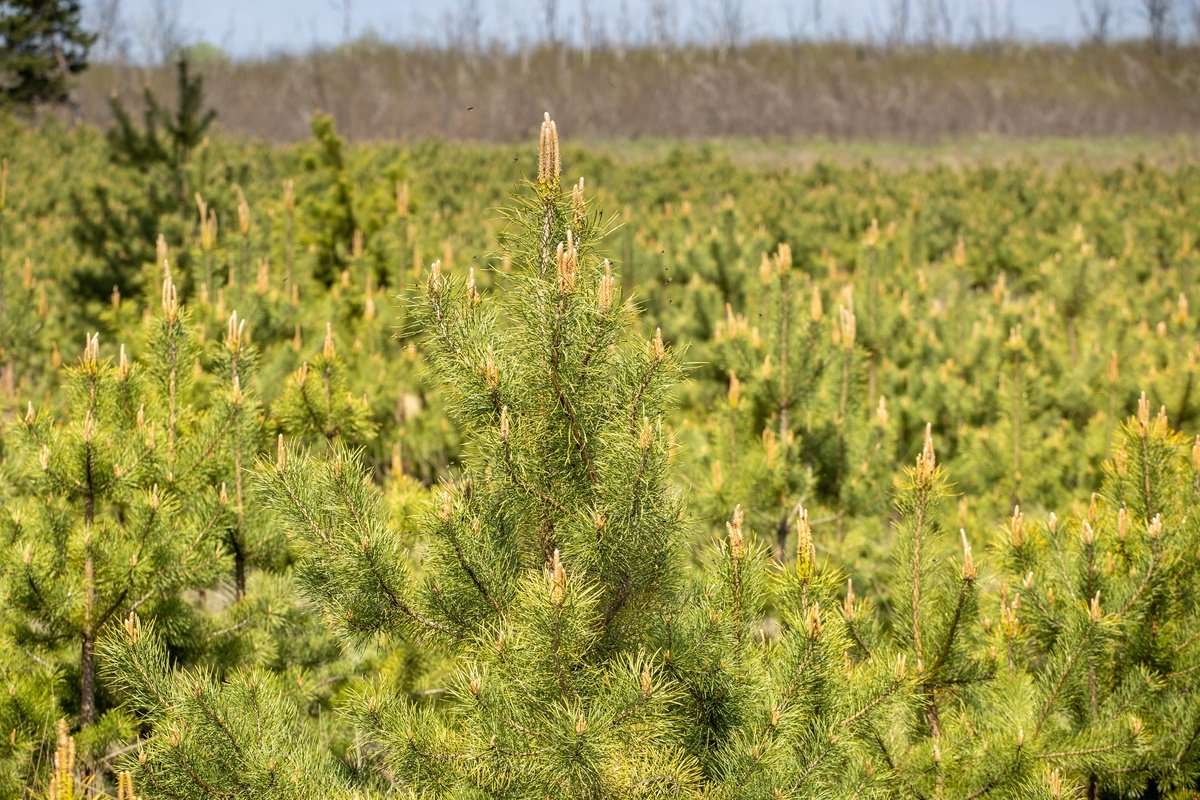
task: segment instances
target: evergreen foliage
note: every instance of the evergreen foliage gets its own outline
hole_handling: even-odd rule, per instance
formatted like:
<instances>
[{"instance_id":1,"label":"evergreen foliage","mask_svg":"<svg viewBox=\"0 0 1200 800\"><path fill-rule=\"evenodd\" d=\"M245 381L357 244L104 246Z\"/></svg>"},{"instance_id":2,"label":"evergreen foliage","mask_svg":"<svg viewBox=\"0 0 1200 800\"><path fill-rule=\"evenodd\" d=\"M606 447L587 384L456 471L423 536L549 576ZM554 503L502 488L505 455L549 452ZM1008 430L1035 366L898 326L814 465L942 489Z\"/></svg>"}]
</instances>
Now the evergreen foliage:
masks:
<instances>
[{"instance_id":1,"label":"evergreen foliage","mask_svg":"<svg viewBox=\"0 0 1200 800\"><path fill-rule=\"evenodd\" d=\"M83 29L79 0L5 0L0 6L0 106L28 111L42 103L59 103L67 100L72 77L86 69L88 50L96 37Z\"/></svg>"},{"instance_id":2,"label":"evergreen foliage","mask_svg":"<svg viewBox=\"0 0 1200 800\"><path fill-rule=\"evenodd\" d=\"M350 388L345 363L338 357L332 326L327 324L325 337L321 352L311 361L304 361L288 382L276 405L276 413L278 424L285 435L310 444L317 441L336 442L357 446L365 445L375 432L366 398L355 397Z\"/></svg>"},{"instance_id":3,"label":"evergreen foliage","mask_svg":"<svg viewBox=\"0 0 1200 800\"><path fill-rule=\"evenodd\" d=\"M1006 580L1002 589L1003 663L1010 672L1025 667L1033 677L1035 704L1025 719L1033 746L1053 751L1053 759L1086 779L1089 794L1137 796L1151 789L1182 792L1195 788L1200 761L1200 719L1196 707L1200 658L1198 651L1195 581L1200 541L1193 512L1200 471L1200 439L1195 444L1169 428L1164 408L1155 416L1143 394L1136 414L1119 432L1101 490L1082 508L1060 521L1052 513L1046 524L1030 525L1018 507L998 543Z\"/></svg>"},{"instance_id":4,"label":"evergreen foliage","mask_svg":"<svg viewBox=\"0 0 1200 800\"><path fill-rule=\"evenodd\" d=\"M314 140L312 152L306 160L306 168L322 176L324 196L314 193L315 199L309 212L318 223L311 228L313 237L309 243L316 248L316 262L313 276L329 285L349 265L354 238L362 235L355 194L355 189L347 170L344 140L339 137L333 117L319 112L312 119L311 127Z\"/></svg>"},{"instance_id":5,"label":"evergreen foliage","mask_svg":"<svg viewBox=\"0 0 1200 800\"><path fill-rule=\"evenodd\" d=\"M76 161L39 163L27 138L12 138L14 180L0 219L5 266L12 393L38 406L5 428L0 494L11 518L0 525L0 795L135 797L768 798L1189 798L1199 781L1195 501L1200 449L1142 403L1122 427L1139 380L1184 431L1194 426L1195 323L1182 281L1197 259L1187 228L1189 168L1050 173L987 168L896 173L822 166L793 175L750 172L716 156L668 158L648 183L635 168L567 150L560 158L605 180L564 184L554 123L544 123L537 171L497 221L474 221L498 196L464 181L500 186L525 156L464 149L450 166L441 147L351 147L327 127L328 142L281 150L215 141L200 148L221 170L194 210L165 204L137 274L142 291L63 303L52 265L83 259L46 187ZM79 364L61 371L57 345L86 321L125 347L104 360L93 335ZM45 130L46 144L100 169L111 162L100 136ZM613 175L622 202L621 267L608 262ZM421 284L392 298L380 287L413 278ZM208 167L191 161L185 201Z\"/></svg>"},{"instance_id":6,"label":"evergreen foliage","mask_svg":"<svg viewBox=\"0 0 1200 800\"><path fill-rule=\"evenodd\" d=\"M137 124L118 96L109 100L115 123L106 136L109 163L125 181L100 180L86 192L74 192L72 199L78 218L74 233L81 246L101 261L102 271L97 275L77 274L75 290L81 297L105 293L114 287L127 296L144 283L141 273L145 265L161 262L150 247L165 235L170 241L181 241L195 191L202 187L193 160L206 142L207 133L217 113L205 107L202 76L192 74L185 56L176 60L176 107L167 109L148 87L144 89L141 125ZM186 258L179 265L184 272L189 268ZM148 289L157 283L151 279Z\"/></svg>"},{"instance_id":7,"label":"evergreen foliage","mask_svg":"<svg viewBox=\"0 0 1200 800\"><path fill-rule=\"evenodd\" d=\"M98 333L89 335L81 361L66 371L73 413L62 420L32 407L8 432L9 514L4 523L7 557L4 565L5 635L16 650L14 660L2 664L10 691L11 769L22 772L20 753L35 762L46 757L59 713L77 714L87 735L81 741L88 770L111 741L127 737L129 725L122 714L104 711L111 705L96 680L96 643L104 628L134 610L163 622L173 635L180 655L237 651L227 632L248 628L246 619L229 626L202 618L183 593L229 583L235 601L245 597L248 569L279 564L280 544L277 529L258 512L245 483L246 472L266 442L254 398L241 388L255 357L235 312L208 373L200 344L168 272L163 282L161 311L146 321L142 359L132 360L123 344L115 361L101 357ZM280 627L278 622L257 620L256 628Z\"/></svg>"},{"instance_id":8,"label":"evergreen foliage","mask_svg":"<svg viewBox=\"0 0 1200 800\"><path fill-rule=\"evenodd\" d=\"M789 550L788 536L804 506L821 515L808 524L834 524L838 544L844 541L844 518L852 510L863 517L879 516L895 444L886 397L876 397L868 376L872 357L859 338L853 285L848 285L837 299L836 313L826 315L824 298L810 278L807 290L796 286L800 279L789 245L783 242L772 256L763 255L757 281L748 280L743 287L745 313L738 313L726 302L724 319L716 322L713 339L717 364L727 377L726 405L712 420L707 433L707 474L697 478L708 491L700 500L725 506L743 503L765 526L774 525L776 558L784 561Z\"/></svg>"},{"instance_id":9,"label":"evergreen foliage","mask_svg":"<svg viewBox=\"0 0 1200 800\"><path fill-rule=\"evenodd\" d=\"M164 731L139 752L134 779L145 797L205 798L321 798L336 796L335 767L327 750L322 749L312 730L302 725L303 715L296 695L288 693L279 676L259 669L236 670L221 681L203 670L171 673L166 649L152 627L131 615L105 642L105 669L130 706L138 710L147 722Z\"/></svg>"}]
</instances>

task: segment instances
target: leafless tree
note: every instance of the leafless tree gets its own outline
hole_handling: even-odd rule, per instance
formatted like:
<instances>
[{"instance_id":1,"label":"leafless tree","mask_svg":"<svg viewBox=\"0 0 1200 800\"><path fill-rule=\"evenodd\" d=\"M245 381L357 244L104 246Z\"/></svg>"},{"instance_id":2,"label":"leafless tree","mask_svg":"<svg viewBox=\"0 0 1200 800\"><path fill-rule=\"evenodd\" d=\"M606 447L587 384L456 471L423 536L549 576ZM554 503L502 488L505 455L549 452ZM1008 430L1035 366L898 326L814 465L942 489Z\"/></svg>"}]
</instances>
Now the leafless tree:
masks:
<instances>
[{"instance_id":1,"label":"leafless tree","mask_svg":"<svg viewBox=\"0 0 1200 800\"><path fill-rule=\"evenodd\" d=\"M121 11L121 0L96 0L91 8L91 26L97 38L93 49L93 57L98 61L125 61L128 56L129 44Z\"/></svg>"},{"instance_id":2,"label":"leafless tree","mask_svg":"<svg viewBox=\"0 0 1200 800\"><path fill-rule=\"evenodd\" d=\"M1142 0L1142 12L1147 22L1149 38L1156 51L1161 51L1169 42L1173 35L1173 29L1174 5L1173 0Z\"/></svg>"},{"instance_id":3,"label":"leafless tree","mask_svg":"<svg viewBox=\"0 0 1200 800\"><path fill-rule=\"evenodd\" d=\"M342 23L342 42L347 43L351 40L353 8L351 0L330 0L330 4L334 11L338 13L341 17Z\"/></svg>"},{"instance_id":4,"label":"leafless tree","mask_svg":"<svg viewBox=\"0 0 1200 800\"><path fill-rule=\"evenodd\" d=\"M676 24L678 19L678 15L673 0L649 0L647 11L649 19L649 28L651 39L655 47L662 53L674 44L678 32Z\"/></svg>"},{"instance_id":5,"label":"leafless tree","mask_svg":"<svg viewBox=\"0 0 1200 800\"><path fill-rule=\"evenodd\" d=\"M1016 36L1015 14L1012 0L1007 0L1002 9L999 4L999 0L980 0L980 2L971 4L975 9L966 22L971 31L976 43L987 43L994 44L1007 40L1013 40Z\"/></svg>"},{"instance_id":6,"label":"leafless tree","mask_svg":"<svg viewBox=\"0 0 1200 800\"><path fill-rule=\"evenodd\" d=\"M156 63L167 63L186 45L186 35L181 18L180 0L153 0L149 5L148 16L140 27L147 59Z\"/></svg>"},{"instance_id":7,"label":"leafless tree","mask_svg":"<svg viewBox=\"0 0 1200 800\"><path fill-rule=\"evenodd\" d=\"M469 55L477 55L483 47L483 18L479 0L459 0L453 11L446 13L445 26L449 46Z\"/></svg>"},{"instance_id":8,"label":"leafless tree","mask_svg":"<svg viewBox=\"0 0 1200 800\"><path fill-rule=\"evenodd\" d=\"M811 41L818 41L822 38L824 11L824 5L823 0L809 0L805 10L801 9L798 3L785 2L784 7L786 15L788 37L794 44L807 38Z\"/></svg>"},{"instance_id":9,"label":"leafless tree","mask_svg":"<svg viewBox=\"0 0 1200 800\"><path fill-rule=\"evenodd\" d=\"M922 37L926 44L933 46L940 44L953 42L954 36L954 13L950 0L923 0L921 9Z\"/></svg>"},{"instance_id":10,"label":"leafless tree","mask_svg":"<svg viewBox=\"0 0 1200 800\"><path fill-rule=\"evenodd\" d=\"M710 11L712 29L722 54L739 47L746 37L748 30L747 18L742 0L713 0Z\"/></svg>"},{"instance_id":11,"label":"leafless tree","mask_svg":"<svg viewBox=\"0 0 1200 800\"><path fill-rule=\"evenodd\" d=\"M1200 43L1200 0L1192 0L1189 11L1190 13L1193 31L1193 38L1195 42Z\"/></svg>"},{"instance_id":12,"label":"leafless tree","mask_svg":"<svg viewBox=\"0 0 1200 800\"><path fill-rule=\"evenodd\" d=\"M1076 0L1080 22L1088 39L1096 44L1102 45L1107 43L1111 37L1116 15L1116 0Z\"/></svg>"},{"instance_id":13,"label":"leafless tree","mask_svg":"<svg viewBox=\"0 0 1200 800\"><path fill-rule=\"evenodd\" d=\"M592 6L592 0L579 0L580 8L580 22L582 37L582 44L585 61L589 61L593 49L602 48L607 44L607 34L604 14L594 14Z\"/></svg>"},{"instance_id":14,"label":"leafless tree","mask_svg":"<svg viewBox=\"0 0 1200 800\"><path fill-rule=\"evenodd\" d=\"M543 41L549 43L554 43L558 41L558 17L559 5L558 0L541 0L543 37Z\"/></svg>"},{"instance_id":15,"label":"leafless tree","mask_svg":"<svg viewBox=\"0 0 1200 800\"><path fill-rule=\"evenodd\" d=\"M614 38L615 54L618 62L624 61L628 47L631 45L630 34L633 25L628 0L620 0L618 7L616 21L616 33Z\"/></svg>"},{"instance_id":16,"label":"leafless tree","mask_svg":"<svg viewBox=\"0 0 1200 800\"><path fill-rule=\"evenodd\" d=\"M891 45L902 45L908 42L910 30L911 16L911 0L889 0L889 29L886 37Z\"/></svg>"}]
</instances>

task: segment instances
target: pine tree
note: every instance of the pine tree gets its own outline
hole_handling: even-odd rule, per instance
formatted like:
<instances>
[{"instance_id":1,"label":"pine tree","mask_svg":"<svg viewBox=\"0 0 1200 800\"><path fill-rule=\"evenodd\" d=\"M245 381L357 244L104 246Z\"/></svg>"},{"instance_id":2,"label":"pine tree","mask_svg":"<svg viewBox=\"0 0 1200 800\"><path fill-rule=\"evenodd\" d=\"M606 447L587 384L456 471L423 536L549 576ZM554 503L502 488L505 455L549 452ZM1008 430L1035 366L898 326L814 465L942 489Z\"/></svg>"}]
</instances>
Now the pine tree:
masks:
<instances>
[{"instance_id":1,"label":"pine tree","mask_svg":"<svg viewBox=\"0 0 1200 800\"><path fill-rule=\"evenodd\" d=\"M453 398L453 409L477 441L468 482L448 487L425 523L430 549L423 568L435 577L422 583L412 577L395 539L378 521L378 498L343 452L322 466L308 458L287 457L270 475L271 494L304 547L299 578L345 633L362 638L389 631L438 641L458 652L475 642L481 654L494 653L497 700L509 714L491 714L477 705L483 690L466 679L463 713L482 714L481 724L459 724L450 717L435 719L400 698L366 699L359 712L375 736L391 742L400 719L421 720L417 753L396 752L389 766L415 779L434 765L424 743L451 739L486 760L459 758L437 768L448 779L481 768L496 786L517 787L524 775L544 786L592 786L617 756L621 729L644 730L649 737L639 770L679 771L678 755L662 745L664 696L637 688L649 680L628 641L660 602L674 570L670 531L678 526L675 502L664 494L665 437L654 425L665 382L676 369L661 338L639 347L622 331L627 309L616 303L612 268L590 253L599 228L579 197L573 205L558 184L557 137L550 123L543 128L542 162L534 198L516 210L509 245L514 266L513 286L496 312L487 309L474 279L452 280L435 265L426 284L425 329L431 331L431 355ZM572 763L562 775L536 775L520 765L526 735L557 749L585 735L591 725L590 765ZM527 655L514 658L496 636L507 637ZM486 742L491 735L514 738L488 752ZM626 710L618 727L606 716ZM505 729L504 717L528 723ZM540 730L528 727L538 717L547 721Z\"/></svg>"},{"instance_id":2,"label":"pine tree","mask_svg":"<svg viewBox=\"0 0 1200 800\"><path fill-rule=\"evenodd\" d=\"M316 261L312 276L327 285L332 283L348 264L352 243L357 232L361 231L355 188L348 174L344 140L338 135L333 117L318 111L310 122L315 143L305 163L307 171L318 174L323 184L324 196L315 198L309 210L316 224L309 228L311 239L308 243L316 248Z\"/></svg>"},{"instance_id":3,"label":"pine tree","mask_svg":"<svg viewBox=\"0 0 1200 800\"><path fill-rule=\"evenodd\" d=\"M1101 490L1072 517L1032 526L1018 508L1000 542L1008 610L1005 625L1008 663L1025 667L1033 676L1039 702L1026 727L1033 745L1051 741L1054 759L1078 779L1090 798L1112 795L1137 796L1152 788L1187 791L1200 773L1200 713L1196 706L1200 654L1195 633L1199 623L1194 587L1200 534L1193 513L1200 472L1200 444L1193 444L1169 427L1164 409L1155 417L1144 393L1135 416L1120 430Z\"/></svg>"},{"instance_id":4,"label":"pine tree","mask_svg":"<svg viewBox=\"0 0 1200 800\"><path fill-rule=\"evenodd\" d=\"M976 793L1007 797L1029 796L1035 784L1025 770L998 768L999 753L1013 753L1018 761L1022 751L1019 732L996 715L995 706L982 702L984 696L997 701L999 692L992 682L995 671L984 651L984 626L979 617L978 570L965 530L953 538L944 531L945 507L950 496L948 480L936 457L930 426L914 468L907 469L896 483L895 569L886 584L887 595L859 599L848 581L841 611L854 643L855 657L870 662L878 652L896 652L914 667L915 704L892 728L872 728L871 739L885 763L895 771L901 797L966 797ZM960 564L949 558L955 537L962 543ZM892 609L888 618L880 620L879 603Z\"/></svg>"},{"instance_id":5,"label":"pine tree","mask_svg":"<svg viewBox=\"0 0 1200 800\"><path fill-rule=\"evenodd\" d=\"M322 350L310 361L304 361L287 383L273 410L282 434L308 444L323 442L330 444L336 442L357 446L363 446L374 435L374 426L366 400L353 394L349 382L350 370L338 354L332 324L327 322Z\"/></svg>"},{"instance_id":6,"label":"pine tree","mask_svg":"<svg viewBox=\"0 0 1200 800\"><path fill-rule=\"evenodd\" d=\"M205 670L171 672L166 648L151 624L131 615L106 638L103 649L105 674L110 684L120 689L126 702L160 732L139 750L133 779L146 797L209 798L216 796L269 799L351 797L338 792L337 768L328 751L322 748L314 730L306 725L297 697L276 674L257 668L238 669L221 681Z\"/></svg>"},{"instance_id":7,"label":"pine tree","mask_svg":"<svg viewBox=\"0 0 1200 800\"><path fill-rule=\"evenodd\" d=\"M5 0L0 11L0 105L27 111L41 103L59 103L68 99L71 78L86 69L88 50L96 37L83 29L81 18L81 3L76 0Z\"/></svg>"},{"instance_id":8,"label":"pine tree","mask_svg":"<svg viewBox=\"0 0 1200 800\"><path fill-rule=\"evenodd\" d=\"M796 567L780 568L753 539L738 508L724 538L695 573L685 569L683 506L669 482L675 447L661 420L679 361L658 332L648 343L632 337L632 305L619 303L613 268L594 251L602 229L580 192L561 191L556 127L547 119L542 130L539 172L530 197L515 208L506 241L513 268L501 291L484 297L475 281L430 270L422 312L430 355L471 443L461 480L444 485L416 523L424 542L417 562L354 453L335 436L321 453L282 448L263 476L267 495L291 535L299 584L348 642L404 654L438 653L425 667L442 688L426 694L383 681L364 683L350 708L372 764L356 778L364 790L382 780L404 791L482 797L657 797L862 796L884 792L886 772L863 758L869 727L893 717L913 682L905 661L882 654L848 670L849 628L832 614L838 577L817 567L808 526L801 523ZM269 763L296 777L309 749L284 696L272 695L259 722L274 726L268 736L248 737L243 674L201 687L186 673L169 674L159 648L132 621L105 642L113 677L134 704L149 709L153 732L144 757L132 766L138 785L169 787L174 796L200 796L217 784L245 797ZM313 770L301 793L337 785L328 773Z\"/></svg>"},{"instance_id":9,"label":"pine tree","mask_svg":"<svg viewBox=\"0 0 1200 800\"><path fill-rule=\"evenodd\" d=\"M188 167L194 153L201 144L216 115L216 110L205 108L203 77L192 74L187 56L181 56L176 62L177 105L175 109L165 109L148 87L143 92L142 126L138 127L117 96L109 101L115 124L107 136L114 163L141 170L164 166L170 184L169 189L179 215L185 217L191 200Z\"/></svg>"},{"instance_id":10,"label":"pine tree","mask_svg":"<svg viewBox=\"0 0 1200 800\"><path fill-rule=\"evenodd\" d=\"M836 314L826 314L822 297L814 281L806 291L799 291L790 247L784 242L770 258L764 254L757 281L747 278L744 289L746 312L738 313L727 303L724 319L715 325L716 361L727 375L726 404L714 418L708 438L708 474L700 484L710 491L700 500L707 505L743 504L755 516L774 525L776 558L785 559L790 548L788 539L803 505L815 511L838 531L829 541L842 545L848 516L882 518L880 499L889 470L893 444L886 398L880 397L873 406L869 403L868 366L871 357L859 341L851 286L840 296Z\"/></svg>"},{"instance_id":11,"label":"pine tree","mask_svg":"<svg viewBox=\"0 0 1200 800\"><path fill-rule=\"evenodd\" d=\"M9 438L16 484L10 517L5 524L12 559L5 571L6 620L18 642L39 650L47 659L66 665L78 683L68 702L85 727L99 719L94 646L105 624L135 608L172 614L180 590L209 583L221 552L214 530L223 511L216 490L204 491L186 480L197 464L207 462L207 452L190 453L179 441L192 416L182 403L196 354L169 278L164 283L162 313L151 321L148 368L130 361L123 346L117 363L101 358L98 335L89 335L81 361L65 375L72 402L63 421L31 408Z\"/></svg>"},{"instance_id":12,"label":"pine tree","mask_svg":"<svg viewBox=\"0 0 1200 800\"><path fill-rule=\"evenodd\" d=\"M83 192L73 192L72 201L77 219L73 234L80 245L100 262L100 274L77 273L75 291L82 297L106 296L115 285L123 296L131 296L144 282L151 293L159 280L161 261L150 248L162 235L171 243L183 243L194 191L198 189L193 163L196 153L202 148L216 112L205 107L202 76L194 75L185 56L176 62L178 100L175 108L166 108L149 88L144 89L141 125L136 122L117 96L109 101L115 124L106 134L108 162L124 180L100 180ZM188 251L182 249L179 261L180 275L189 271ZM150 280L140 273L148 264Z\"/></svg>"}]
</instances>

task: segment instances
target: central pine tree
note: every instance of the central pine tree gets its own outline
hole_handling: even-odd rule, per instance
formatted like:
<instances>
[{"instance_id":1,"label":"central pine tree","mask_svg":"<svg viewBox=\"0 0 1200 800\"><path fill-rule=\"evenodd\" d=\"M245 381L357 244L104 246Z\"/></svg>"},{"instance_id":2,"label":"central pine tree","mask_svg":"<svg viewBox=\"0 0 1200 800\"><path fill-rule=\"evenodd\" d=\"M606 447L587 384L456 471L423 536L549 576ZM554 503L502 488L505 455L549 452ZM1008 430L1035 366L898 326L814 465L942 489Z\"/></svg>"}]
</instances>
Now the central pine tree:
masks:
<instances>
[{"instance_id":1,"label":"central pine tree","mask_svg":"<svg viewBox=\"0 0 1200 800\"><path fill-rule=\"evenodd\" d=\"M671 742L668 710L673 699L648 662L646 633L670 606L679 580L680 502L667 484L670 438L662 429L663 399L679 368L659 335L647 344L630 336L629 307L619 303L611 266L595 253L600 223L588 213L582 191L561 192L555 124L543 124L539 173L530 199L514 209L506 245L514 271L496 302L484 301L474 275L451 277L434 264L419 311L431 359L450 397L451 411L473 442L462 479L444 486L422 527L427 540L420 578L411 573L396 536L376 524L378 500L347 453L335 450L332 460L289 456L267 474L269 493L301 543L300 578L338 626L357 638L387 633L434 641L462 659L451 689L456 713L449 714L377 690L365 695L358 713L368 732L385 745L387 768L406 784L462 782L505 794L535 786L585 797L622 787L626 797L646 793L636 788L695 781L695 763ZM558 755L547 760L528 758L531 751Z\"/></svg>"},{"instance_id":2,"label":"central pine tree","mask_svg":"<svg viewBox=\"0 0 1200 800\"><path fill-rule=\"evenodd\" d=\"M417 524L418 547L389 521L381 493L340 436L310 453L280 447L277 461L262 468L264 491L290 536L299 584L350 644L387 653L381 674L361 682L349 707L357 733L336 766L321 759L294 695L259 670L242 671L219 685L202 674L172 673L156 634L131 619L107 640L108 674L148 721L152 733L139 759L129 765L148 797L207 798L217 786L233 797L324 796L350 790L461 798L871 797L886 792L888 770L870 758L868 733L891 718L912 685L911 669L887 647L860 664L849 660L850 631L833 609L840 580L817 569L806 517L798 521L796 567L781 568L754 539L737 508L724 538L693 565L681 550L686 540L684 505L671 483L675 445L662 420L680 362L657 331L649 342L633 336L633 304L622 303L611 265L596 252L602 230L579 185L561 189L557 132L548 117L543 125L537 179L513 211L504 244L511 271L495 275L499 290L484 296L474 274L453 276L432 268L418 309L429 355L467 442L462 475L442 486Z\"/></svg>"}]
</instances>

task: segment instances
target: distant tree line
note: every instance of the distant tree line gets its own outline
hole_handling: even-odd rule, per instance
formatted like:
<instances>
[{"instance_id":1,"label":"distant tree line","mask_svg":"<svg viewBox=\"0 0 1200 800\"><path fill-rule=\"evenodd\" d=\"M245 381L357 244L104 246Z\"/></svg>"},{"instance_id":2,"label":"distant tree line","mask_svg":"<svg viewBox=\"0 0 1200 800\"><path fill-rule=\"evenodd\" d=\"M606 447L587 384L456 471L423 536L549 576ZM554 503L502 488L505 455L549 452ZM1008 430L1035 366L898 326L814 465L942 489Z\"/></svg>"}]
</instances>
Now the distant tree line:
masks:
<instances>
[{"instance_id":1,"label":"distant tree line","mask_svg":"<svg viewBox=\"0 0 1200 800\"><path fill-rule=\"evenodd\" d=\"M356 29L353 0L333 3L341 19L342 45L241 61L231 59L221 47L197 40L182 22L179 0L150 0L137 19L123 0L95 0L84 15L80 0L0 0L0 105L24 110L66 103L74 117L106 125L115 121L108 99L114 92L173 91L173 64L182 55L210 78L214 104L228 128L273 139L303 138L313 110L328 109L352 138L385 136L513 139L522 135L529 107L569 109L580 130L599 137L682 136L793 136L934 138L964 134L1067 136L1174 133L1195 131L1200 109L1185 88L1196 84L1198 60L1192 38L1200 36L1200 0L1075 0L1083 45L1023 41L1009 0L878 0L880 13L861 30L851 31L838 5L821 0L789 4L785 29L767 32L749 0L700 0L685 17L683 0L652 0L601 7L593 0L538 0L532 30L512 34L488 22L481 0L456 0L419 39L390 40ZM90 59L98 69L76 86ZM1101 93L1091 79L1099 74L1110 86ZM350 121L350 108L373 109ZM1143 68L1135 72L1125 68L1130 57ZM1154 60L1170 50L1179 57ZM1103 55L1120 46L1121 57Z\"/></svg>"}]
</instances>

